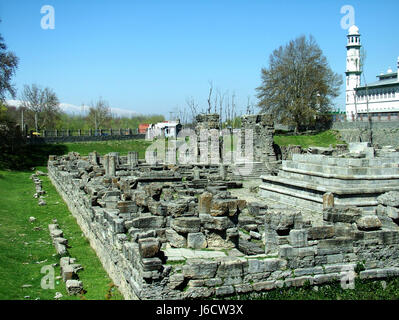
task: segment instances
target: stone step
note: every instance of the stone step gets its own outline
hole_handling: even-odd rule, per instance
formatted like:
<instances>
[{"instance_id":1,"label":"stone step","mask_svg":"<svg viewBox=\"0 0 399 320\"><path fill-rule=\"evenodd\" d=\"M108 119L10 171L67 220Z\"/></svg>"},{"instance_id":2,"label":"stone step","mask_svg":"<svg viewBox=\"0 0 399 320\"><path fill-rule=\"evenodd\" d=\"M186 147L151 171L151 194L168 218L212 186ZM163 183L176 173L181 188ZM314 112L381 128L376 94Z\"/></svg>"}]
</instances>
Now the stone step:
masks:
<instances>
[{"instance_id":1,"label":"stone step","mask_svg":"<svg viewBox=\"0 0 399 320\"><path fill-rule=\"evenodd\" d=\"M302 154L292 154L292 161L296 162L307 163L321 164L333 166L346 167L381 167L392 164L399 164L399 153L388 157L368 158L354 159L356 158L342 158L326 156L322 155Z\"/></svg>"},{"instance_id":2,"label":"stone step","mask_svg":"<svg viewBox=\"0 0 399 320\"><path fill-rule=\"evenodd\" d=\"M298 172L306 174L311 174L321 176L328 178L351 179L379 179L394 178L399 179L399 167L383 168L345 168L333 166L311 164L298 162L298 163L288 160L283 162L282 170Z\"/></svg>"},{"instance_id":3,"label":"stone step","mask_svg":"<svg viewBox=\"0 0 399 320\"><path fill-rule=\"evenodd\" d=\"M306 163L300 162L296 162L289 160L285 160L282 164L282 170L300 170L304 172L314 173L321 174L327 174L333 176L343 176L363 178L371 177L380 177L380 179L390 176L390 177L394 177L399 179L399 168L398 164L393 165L389 167L348 167L332 166L324 164Z\"/></svg>"},{"instance_id":4,"label":"stone step","mask_svg":"<svg viewBox=\"0 0 399 320\"><path fill-rule=\"evenodd\" d=\"M399 186L394 187L390 186L385 187L387 186L375 187L376 186L364 187L359 180L359 186L355 189L352 187L338 187L321 185L316 183L312 183L298 180L294 180L280 177L281 176L272 176L269 175L265 176L261 176L261 178L264 183L268 183L285 185L289 188L297 189L298 188L303 188L311 190L318 193L323 194L327 192L331 192L337 195L369 194L377 195L390 191L395 190L399 190Z\"/></svg>"},{"instance_id":5,"label":"stone step","mask_svg":"<svg viewBox=\"0 0 399 320\"><path fill-rule=\"evenodd\" d=\"M290 188L264 183L259 186L259 196L282 203L283 204L320 212L323 207L322 195L308 191L293 190ZM358 206L367 211L374 211L379 202L372 198L367 198L363 199L347 197L342 199L338 198L334 198L334 204L344 206Z\"/></svg>"},{"instance_id":6,"label":"stone step","mask_svg":"<svg viewBox=\"0 0 399 320\"><path fill-rule=\"evenodd\" d=\"M365 179L360 180L358 179L344 179L329 177L331 176L326 177L318 175L310 174L305 174L296 170L280 170L278 174L279 177L298 181L302 181L315 184L320 184L326 186L338 187L341 188L358 187L359 183L373 187L397 187L399 184L399 179L377 179L379 180Z\"/></svg>"}]
</instances>

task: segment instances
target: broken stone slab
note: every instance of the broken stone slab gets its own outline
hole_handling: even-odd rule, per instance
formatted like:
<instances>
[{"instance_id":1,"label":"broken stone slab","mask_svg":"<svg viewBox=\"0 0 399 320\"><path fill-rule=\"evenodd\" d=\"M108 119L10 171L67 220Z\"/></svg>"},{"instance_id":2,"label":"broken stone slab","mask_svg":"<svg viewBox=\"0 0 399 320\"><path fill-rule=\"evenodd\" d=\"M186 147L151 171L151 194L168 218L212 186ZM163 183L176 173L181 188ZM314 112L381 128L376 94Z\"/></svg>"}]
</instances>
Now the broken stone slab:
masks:
<instances>
[{"instance_id":1,"label":"broken stone slab","mask_svg":"<svg viewBox=\"0 0 399 320\"><path fill-rule=\"evenodd\" d=\"M76 280L67 280L66 283L66 289L68 294L71 295L75 295L80 294L83 290L83 285L82 281Z\"/></svg>"},{"instance_id":2,"label":"broken stone slab","mask_svg":"<svg viewBox=\"0 0 399 320\"><path fill-rule=\"evenodd\" d=\"M59 256L65 256L69 253L67 253L67 249L66 246L60 243L56 242L55 245L54 243L56 251Z\"/></svg>"},{"instance_id":3,"label":"broken stone slab","mask_svg":"<svg viewBox=\"0 0 399 320\"><path fill-rule=\"evenodd\" d=\"M183 215L188 209L188 205L187 201L175 201L173 202L169 202L165 205L167 205L167 214L174 217L178 217Z\"/></svg>"},{"instance_id":4,"label":"broken stone slab","mask_svg":"<svg viewBox=\"0 0 399 320\"><path fill-rule=\"evenodd\" d=\"M62 237L56 237L52 240L56 243L57 243L67 246L68 244L68 240Z\"/></svg>"},{"instance_id":5,"label":"broken stone slab","mask_svg":"<svg viewBox=\"0 0 399 320\"><path fill-rule=\"evenodd\" d=\"M380 195L377 199L378 203L384 205L384 206L399 207L399 191L391 191Z\"/></svg>"},{"instance_id":6,"label":"broken stone slab","mask_svg":"<svg viewBox=\"0 0 399 320\"><path fill-rule=\"evenodd\" d=\"M246 201L244 200L232 199L213 199L211 203L210 212L211 216L226 216L224 215L232 216L236 215L238 212L244 209L246 205Z\"/></svg>"},{"instance_id":7,"label":"broken stone slab","mask_svg":"<svg viewBox=\"0 0 399 320\"><path fill-rule=\"evenodd\" d=\"M339 222L349 223L353 223L362 216L362 211L360 208L352 207L333 207L335 208L330 208L323 210L323 220L330 222L336 223Z\"/></svg>"},{"instance_id":8,"label":"broken stone slab","mask_svg":"<svg viewBox=\"0 0 399 320\"><path fill-rule=\"evenodd\" d=\"M156 216L150 215L148 216L143 216L133 219L132 222L133 227L141 229L149 229L160 228L164 227L165 223L165 219L161 216Z\"/></svg>"},{"instance_id":9,"label":"broken stone slab","mask_svg":"<svg viewBox=\"0 0 399 320\"><path fill-rule=\"evenodd\" d=\"M199 232L200 230L201 220L197 217L179 217L171 220L171 227L176 231L179 233L192 233Z\"/></svg>"},{"instance_id":10,"label":"broken stone slab","mask_svg":"<svg viewBox=\"0 0 399 320\"><path fill-rule=\"evenodd\" d=\"M360 231L361 230L368 231L377 230L381 228L382 224L378 217L375 215L367 215L362 217L356 221L356 224Z\"/></svg>"},{"instance_id":11,"label":"broken stone slab","mask_svg":"<svg viewBox=\"0 0 399 320\"><path fill-rule=\"evenodd\" d=\"M232 220L228 217L227 216L219 217L215 217L208 214L199 214L200 221L204 228L212 230L223 230L236 227Z\"/></svg>"},{"instance_id":12,"label":"broken stone slab","mask_svg":"<svg viewBox=\"0 0 399 320\"><path fill-rule=\"evenodd\" d=\"M295 221L295 217L299 212L299 211L286 208L269 208L266 213L264 218L265 224L265 228L271 228L275 230L282 231L287 231L293 228Z\"/></svg>"},{"instance_id":13,"label":"broken stone slab","mask_svg":"<svg viewBox=\"0 0 399 320\"><path fill-rule=\"evenodd\" d=\"M187 246L187 241L185 237L179 234L174 230L170 228L167 228L165 231L165 235L167 240L172 247L179 248L183 248Z\"/></svg>"},{"instance_id":14,"label":"broken stone slab","mask_svg":"<svg viewBox=\"0 0 399 320\"><path fill-rule=\"evenodd\" d=\"M238 248L239 250L247 255L251 255L262 254L265 252L265 249L260 246L262 245L249 241L248 241L240 237L239 236L238 244Z\"/></svg>"}]
</instances>

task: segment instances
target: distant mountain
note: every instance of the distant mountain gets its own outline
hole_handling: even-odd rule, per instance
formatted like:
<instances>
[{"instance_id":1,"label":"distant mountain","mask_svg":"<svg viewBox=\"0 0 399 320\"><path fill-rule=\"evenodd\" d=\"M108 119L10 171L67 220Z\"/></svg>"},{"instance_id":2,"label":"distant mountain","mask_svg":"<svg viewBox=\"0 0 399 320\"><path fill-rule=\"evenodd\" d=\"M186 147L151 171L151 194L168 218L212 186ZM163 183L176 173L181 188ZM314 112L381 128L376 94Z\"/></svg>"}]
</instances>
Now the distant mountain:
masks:
<instances>
[{"instance_id":1,"label":"distant mountain","mask_svg":"<svg viewBox=\"0 0 399 320\"><path fill-rule=\"evenodd\" d=\"M88 113L90 107L86 105L78 106L72 104L66 103L60 103L60 109L64 112L71 115L84 115ZM127 117L136 116L140 115L140 114L134 111L118 108L112 108L111 106L111 112L113 116L118 117ZM6 101L9 106L14 106L18 108L21 105L22 101L18 100L8 100Z\"/></svg>"}]
</instances>

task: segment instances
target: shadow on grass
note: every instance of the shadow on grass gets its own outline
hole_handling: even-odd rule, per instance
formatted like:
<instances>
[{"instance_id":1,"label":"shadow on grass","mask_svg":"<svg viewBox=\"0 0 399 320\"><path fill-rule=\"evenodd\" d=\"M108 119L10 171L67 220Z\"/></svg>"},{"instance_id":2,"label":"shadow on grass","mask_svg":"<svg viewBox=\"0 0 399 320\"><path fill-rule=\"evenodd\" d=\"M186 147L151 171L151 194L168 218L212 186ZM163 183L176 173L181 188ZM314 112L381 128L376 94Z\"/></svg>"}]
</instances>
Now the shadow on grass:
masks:
<instances>
[{"instance_id":1,"label":"shadow on grass","mask_svg":"<svg viewBox=\"0 0 399 320\"><path fill-rule=\"evenodd\" d=\"M15 152L8 154L2 154L0 161L0 168L8 168L14 170L26 170L32 167L41 166L46 166L48 159L49 155L61 155L65 154L69 151L66 145L60 144L46 144L36 145L26 144L22 146Z\"/></svg>"}]
</instances>

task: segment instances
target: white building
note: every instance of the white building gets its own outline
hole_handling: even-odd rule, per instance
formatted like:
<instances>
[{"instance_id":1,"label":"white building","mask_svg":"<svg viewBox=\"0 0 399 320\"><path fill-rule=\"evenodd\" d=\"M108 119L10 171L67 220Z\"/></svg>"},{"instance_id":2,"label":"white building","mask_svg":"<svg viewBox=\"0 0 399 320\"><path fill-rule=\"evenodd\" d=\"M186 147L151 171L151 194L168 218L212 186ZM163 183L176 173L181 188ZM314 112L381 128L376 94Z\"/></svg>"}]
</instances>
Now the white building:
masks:
<instances>
[{"instance_id":1,"label":"white building","mask_svg":"<svg viewBox=\"0 0 399 320\"><path fill-rule=\"evenodd\" d=\"M182 126L179 120L175 121L166 121L154 124L150 124L146 132L146 139L149 140L153 140L154 137L167 137L176 138Z\"/></svg>"},{"instance_id":2,"label":"white building","mask_svg":"<svg viewBox=\"0 0 399 320\"><path fill-rule=\"evenodd\" d=\"M399 56L397 63L397 69L395 73L389 68L386 74L381 73L378 77L378 81L368 84L361 85L361 62L360 49L361 47L359 29L354 25L349 28L347 45L346 78L346 112L347 120L352 121L362 119L367 119L368 114L373 117L383 118L388 120L392 118L398 119L399 113Z\"/></svg>"}]
</instances>

